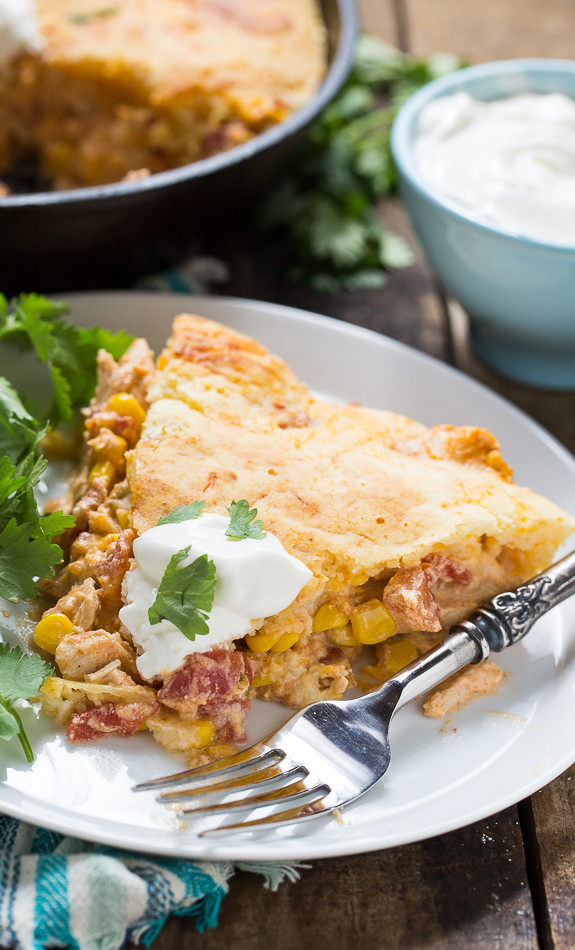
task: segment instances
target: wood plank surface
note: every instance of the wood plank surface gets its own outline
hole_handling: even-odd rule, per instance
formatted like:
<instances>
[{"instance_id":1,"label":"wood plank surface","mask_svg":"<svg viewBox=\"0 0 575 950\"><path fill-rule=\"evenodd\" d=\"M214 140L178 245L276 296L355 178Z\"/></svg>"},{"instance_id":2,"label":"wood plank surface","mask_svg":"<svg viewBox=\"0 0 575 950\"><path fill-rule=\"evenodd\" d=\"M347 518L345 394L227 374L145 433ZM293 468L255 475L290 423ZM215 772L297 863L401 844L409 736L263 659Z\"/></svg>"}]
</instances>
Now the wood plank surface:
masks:
<instances>
[{"instance_id":1,"label":"wood plank surface","mask_svg":"<svg viewBox=\"0 0 575 950\"><path fill-rule=\"evenodd\" d=\"M296 884L283 884L276 893L265 892L258 876L241 871L232 879L217 929L199 936L188 918L171 918L154 944L154 950L178 950L181 946L213 950L314 950L324 946L334 950L530 950L568 950L575 947L575 795L572 769L526 802L459 831L400 848L311 863ZM444 299L420 250L414 268L392 274L387 287L379 291L316 295L287 281L288 247L281 239L264 240L244 230L234 230L208 249L225 260L231 271L226 293L278 302L322 313L379 331L451 363L493 388L536 418L575 451L575 394L538 391L504 380L481 364L468 348L466 315L454 301ZM570 0L482 0L359 0L366 27L389 41L422 54L447 49L476 61L523 55L575 56L575 4ZM403 209L396 199L386 202L382 210L387 226L415 243Z\"/></svg>"},{"instance_id":2,"label":"wood plank surface","mask_svg":"<svg viewBox=\"0 0 575 950\"><path fill-rule=\"evenodd\" d=\"M572 0L550 0L544 3L539 0L431 0L404 0L410 48L413 52L426 55L433 52L446 51L459 54L473 62L522 57L547 57L571 59L575 57L575 8ZM386 21L380 19L381 28L387 30Z\"/></svg>"},{"instance_id":3,"label":"wood plank surface","mask_svg":"<svg viewBox=\"0 0 575 950\"><path fill-rule=\"evenodd\" d=\"M249 873L240 873L231 882L231 893L224 901L217 930L189 938L189 923L181 919L169 922L170 947L177 948L186 939L190 947L213 950L226 947L247 950L306 950L320 946L335 950L357 947L363 950L401 950L405 948L437 950L459 950L468 946L507 950L525 950L538 947L523 859L522 840L514 809L454 833L400 848L352 857L315 862L310 870L303 870L299 883L282 885L275 895L262 893L260 882Z\"/></svg>"}]
</instances>

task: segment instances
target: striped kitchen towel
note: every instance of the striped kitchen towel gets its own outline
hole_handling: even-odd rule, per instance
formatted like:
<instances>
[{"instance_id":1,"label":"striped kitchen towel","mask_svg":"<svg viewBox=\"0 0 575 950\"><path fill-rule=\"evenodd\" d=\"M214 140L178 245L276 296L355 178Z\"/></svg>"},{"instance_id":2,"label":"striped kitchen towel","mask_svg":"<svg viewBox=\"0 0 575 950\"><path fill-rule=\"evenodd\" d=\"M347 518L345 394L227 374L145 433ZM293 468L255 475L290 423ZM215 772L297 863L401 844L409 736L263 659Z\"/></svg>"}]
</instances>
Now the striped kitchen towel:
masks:
<instances>
[{"instance_id":1,"label":"striped kitchen towel","mask_svg":"<svg viewBox=\"0 0 575 950\"><path fill-rule=\"evenodd\" d=\"M65 947L71 950L119 950L128 939L149 947L170 915L193 917L198 931L216 926L220 903L228 889L228 882L236 869L262 874L264 886L274 891L283 880L295 881L300 874L295 864L261 863L194 862L118 851L71 838L0 815L0 945L17 950L41 950L52 947Z\"/></svg>"}]
</instances>

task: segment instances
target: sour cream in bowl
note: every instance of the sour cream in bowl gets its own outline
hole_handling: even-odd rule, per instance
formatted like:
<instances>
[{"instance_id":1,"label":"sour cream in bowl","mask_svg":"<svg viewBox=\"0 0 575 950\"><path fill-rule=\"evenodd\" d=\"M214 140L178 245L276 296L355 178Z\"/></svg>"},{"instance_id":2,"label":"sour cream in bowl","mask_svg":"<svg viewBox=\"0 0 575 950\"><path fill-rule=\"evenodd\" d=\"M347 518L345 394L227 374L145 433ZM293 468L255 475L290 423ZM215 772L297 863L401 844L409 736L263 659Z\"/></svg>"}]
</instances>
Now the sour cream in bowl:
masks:
<instances>
[{"instance_id":1,"label":"sour cream in bowl","mask_svg":"<svg viewBox=\"0 0 575 950\"><path fill-rule=\"evenodd\" d=\"M392 148L398 171L401 192L416 232L431 263L448 290L463 306L470 318L470 341L477 354L495 370L522 382L547 388L575 388L575 62L556 60L515 60L483 64L456 72L429 84L408 100L399 113L392 131Z\"/></svg>"}]
</instances>

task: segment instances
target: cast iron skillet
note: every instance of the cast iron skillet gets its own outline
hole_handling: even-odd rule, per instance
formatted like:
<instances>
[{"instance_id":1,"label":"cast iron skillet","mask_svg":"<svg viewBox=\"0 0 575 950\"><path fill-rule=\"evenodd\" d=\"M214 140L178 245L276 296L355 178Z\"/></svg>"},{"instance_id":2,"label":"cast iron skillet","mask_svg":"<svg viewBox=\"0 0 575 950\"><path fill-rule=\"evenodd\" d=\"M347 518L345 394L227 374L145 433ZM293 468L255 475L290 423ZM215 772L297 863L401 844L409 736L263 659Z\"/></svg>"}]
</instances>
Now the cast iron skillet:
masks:
<instances>
[{"instance_id":1,"label":"cast iron skillet","mask_svg":"<svg viewBox=\"0 0 575 950\"><path fill-rule=\"evenodd\" d=\"M339 91L351 68L358 26L354 0L321 0L329 39L329 69L316 97L282 123L230 151L142 180L59 192L44 192L0 198L0 291L7 294L33 290L40 292L129 286L140 277L178 263L195 247L203 231L249 209L249 203L276 180L296 149L307 127Z\"/></svg>"}]
</instances>

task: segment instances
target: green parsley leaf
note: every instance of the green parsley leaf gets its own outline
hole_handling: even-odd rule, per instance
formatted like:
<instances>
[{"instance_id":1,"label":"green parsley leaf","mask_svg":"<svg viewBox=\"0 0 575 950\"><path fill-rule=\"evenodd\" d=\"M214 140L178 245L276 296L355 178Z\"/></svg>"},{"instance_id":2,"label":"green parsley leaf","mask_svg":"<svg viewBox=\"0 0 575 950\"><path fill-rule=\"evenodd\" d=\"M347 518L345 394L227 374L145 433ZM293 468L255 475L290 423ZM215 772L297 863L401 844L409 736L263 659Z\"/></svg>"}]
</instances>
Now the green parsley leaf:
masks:
<instances>
[{"instance_id":1,"label":"green parsley leaf","mask_svg":"<svg viewBox=\"0 0 575 950\"><path fill-rule=\"evenodd\" d=\"M62 550L58 545L47 542L45 538L34 535L34 526L29 523L19 524L13 517L0 533L0 594L7 599L17 600L23 597L33 597L35 593L34 577L47 577L53 574L52 568L62 560Z\"/></svg>"},{"instance_id":2,"label":"green parsley leaf","mask_svg":"<svg viewBox=\"0 0 575 950\"><path fill-rule=\"evenodd\" d=\"M176 508L158 520L157 525L180 523L189 520L193 520L199 517L202 513L205 507L206 502L203 500L197 500L188 505L183 505Z\"/></svg>"},{"instance_id":3,"label":"green parsley leaf","mask_svg":"<svg viewBox=\"0 0 575 950\"><path fill-rule=\"evenodd\" d=\"M232 503L227 509L230 516L230 523L225 533L227 536L238 539L250 538L255 539L262 539L266 537L261 520L255 520L257 515L257 509L250 509L248 501L244 499Z\"/></svg>"},{"instance_id":4,"label":"green parsley leaf","mask_svg":"<svg viewBox=\"0 0 575 950\"><path fill-rule=\"evenodd\" d=\"M73 408L88 403L94 391L96 380L96 356L100 348L106 349L117 359L127 348L133 338L122 332L115 334L98 327L83 329L62 319L68 308L66 304L52 301L38 294L23 294L9 302L0 294L0 339L24 350L31 350L48 369L53 391L53 404L47 417L53 427L63 420L71 419Z\"/></svg>"},{"instance_id":5,"label":"green parsley leaf","mask_svg":"<svg viewBox=\"0 0 575 950\"><path fill-rule=\"evenodd\" d=\"M115 15L118 10L117 6L109 6L84 13L69 13L67 17L69 21L78 25L82 25L97 19L107 18Z\"/></svg>"},{"instance_id":6,"label":"green parsley leaf","mask_svg":"<svg viewBox=\"0 0 575 950\"><path fill-rule=\"evenodd\" d=\"M26 655L18 646L12 647L6 643L0 643L0 738L9 739L17 734L25 753L28 761L33 762L33 753L18 712L12 705L16 700L30 700L37 694L52 672L50 664L46 663L36 654Z\"/></svg>"},{"instance_id":7,"label":"green parsley leaf","mask_svg":"<svg viewBox=\"0 0 575 950\"><path fill-rule=\"evenodd\" d=\"M47 464L44 458L36 458L32 451L19 463L15 466L6 455L0 459L0 596L13 600L35 596L35 577L53 577L54 566L62 560L62 549L51 540L74 524L74 517L57 511L44 516L39 515L33 491Z\"/></svg>"},{"instance_id":8,"label":"green parsley leaf","mask_svg":"<svg viewBox=\"0 0 575 950\"><path fill-rule=\"evenodd\" d=\"M207 555L201 555L190 564L182 567L177 566L189 555L191 545L173 555L162 578L154 604L149 608L148 617L152 625L159 623L163 619L169 620L189 639L193 641L197 635L204 635L209 632L207 617L212 607L216 582L214 563L208 559Z\"/></svg>"},{"instance_id":9,"label":"green parsley leaf","mask_svg":"<svg viewBox=\"0 0 575 950\"><path fill-rule=\"evenodd\" d=\"M6 379L0 376L0 456L7 456L13 463L17 463L23 456L36 447L43 434L38 422L26 409L16 391Z\"/></svg>"}]
</instances>

